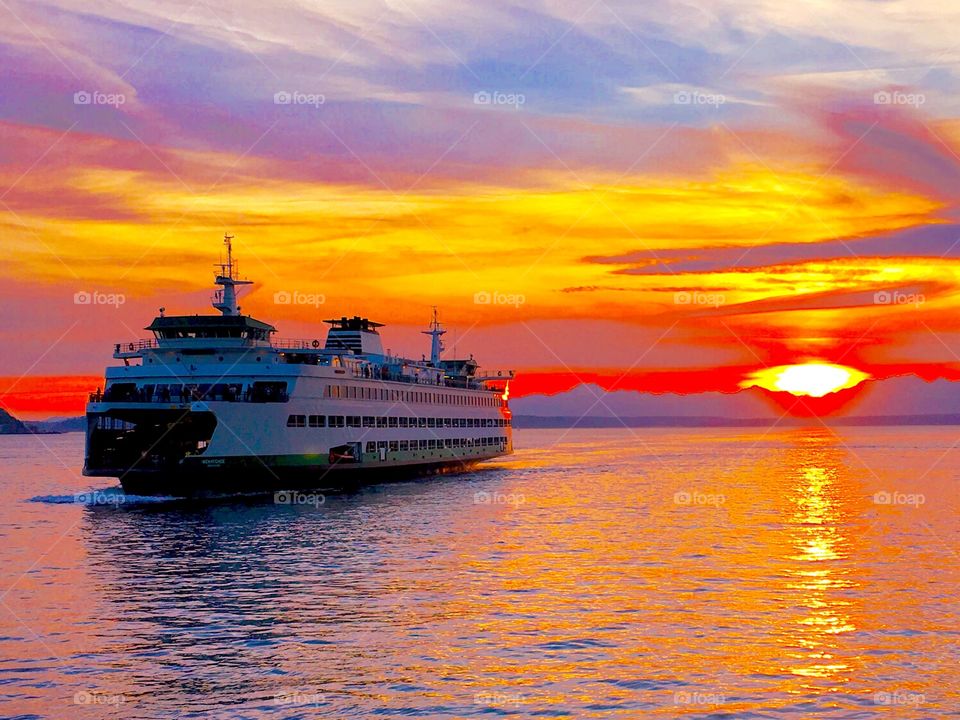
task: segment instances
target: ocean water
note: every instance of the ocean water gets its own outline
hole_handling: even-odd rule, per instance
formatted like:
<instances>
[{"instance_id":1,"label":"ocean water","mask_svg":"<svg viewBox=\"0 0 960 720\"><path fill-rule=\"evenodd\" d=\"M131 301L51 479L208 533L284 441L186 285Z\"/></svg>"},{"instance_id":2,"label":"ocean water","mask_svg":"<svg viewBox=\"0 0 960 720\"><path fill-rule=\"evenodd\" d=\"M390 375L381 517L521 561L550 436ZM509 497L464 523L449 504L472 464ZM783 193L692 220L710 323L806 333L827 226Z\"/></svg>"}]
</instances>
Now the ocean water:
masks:
<instances>
[{"instance_id":1,"label":"ocean water","mask_svg":"<svg viewBox=\"0 0 960 720\"><path fill-rule=\"evenodd\" d=\"M242 498L202 504L127 498L106 482L80 478L82 435L0 437L3 498L0 515L0 716L40 718L470 718L939 718L960 716L960 489L957 428L863 428L832 431L824 429L517 431L517 454L470 474L375 486L356 492L296 497L288 504Z\"/></svg>"}]
</instances>

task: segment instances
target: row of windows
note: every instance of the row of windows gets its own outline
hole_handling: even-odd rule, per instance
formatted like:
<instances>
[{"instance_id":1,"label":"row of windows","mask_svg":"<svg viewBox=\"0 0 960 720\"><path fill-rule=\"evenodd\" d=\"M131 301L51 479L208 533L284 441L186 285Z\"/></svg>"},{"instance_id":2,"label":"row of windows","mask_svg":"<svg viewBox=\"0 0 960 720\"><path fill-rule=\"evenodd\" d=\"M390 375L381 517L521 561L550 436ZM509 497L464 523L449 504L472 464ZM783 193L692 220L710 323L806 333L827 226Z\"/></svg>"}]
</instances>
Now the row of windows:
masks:
<instances>
[{"instance_id":1,"label":"row of windows","mask_svg":"<svg viewBox=\"0 0 960 720\"><path fill-rule=\"evenodd\" d=\"M483 395L420 390L412 390L341 384L326 386L324 392L326 398L369 400L395 402L437 404L480 407L497 407L503 403L500 394L488 393Z\"/></svg>"},{"instance_id":2,"label":"row of windows","mask_svg":"<svg viewBox=\"0 0 960 720\"><path fill-rule=\"evenodd\" d=\"M378 441L367 441L365 448L366 453L372 453L382 449L392 452L412 450L420 450L450 448L457 448L506 445L507 437L499 436L500 437L468 438L456 438L420 440Z\"/></svg>"},{"instance_id":3,"label":"row of windows","mask_svg":"<svg viewBox=\"0 0 960 720\"><path fill-rule=\"evenodd\" d=\"M340 428L346 427L359 428L455 428L500 427L510 426L511 422L506 418L446 418L350 416L298 415L289 415L287 419L287 427Z\"/></svg>"}]
</instances>

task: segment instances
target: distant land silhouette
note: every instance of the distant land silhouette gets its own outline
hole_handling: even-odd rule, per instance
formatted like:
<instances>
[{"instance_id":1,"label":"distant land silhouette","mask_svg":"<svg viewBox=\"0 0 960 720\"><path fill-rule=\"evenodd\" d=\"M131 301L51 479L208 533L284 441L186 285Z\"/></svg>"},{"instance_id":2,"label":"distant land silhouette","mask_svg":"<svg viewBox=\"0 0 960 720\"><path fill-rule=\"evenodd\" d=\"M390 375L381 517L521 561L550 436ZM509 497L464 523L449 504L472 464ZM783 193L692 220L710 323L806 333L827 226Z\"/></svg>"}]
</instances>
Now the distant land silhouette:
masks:
<instances>
[{"instance_id":1,"label":"distant land silhouette","mask_svg":"<svg viewBox=\"0 0 960 720\"><path fill-rule=\"evenodd\" d=\"M709 392L689 395L640 393L633 391L605 391L596 385L581 385L569 391L552 395L532 395L514 399L510 402L515 426L519 428L688 427L768 427L772 424L795 427L818 423L816 419L785 416L765 401L758 391L730 393ZM928 382L913 376L866 383L861 397L841 414L823 419L826 424L837 426L960 425L960 384L942 380ZM82 432L86 426L84 417L53 418L40 421L20 421L0 408L0 434Z\"/></svg>"}]
</instances>

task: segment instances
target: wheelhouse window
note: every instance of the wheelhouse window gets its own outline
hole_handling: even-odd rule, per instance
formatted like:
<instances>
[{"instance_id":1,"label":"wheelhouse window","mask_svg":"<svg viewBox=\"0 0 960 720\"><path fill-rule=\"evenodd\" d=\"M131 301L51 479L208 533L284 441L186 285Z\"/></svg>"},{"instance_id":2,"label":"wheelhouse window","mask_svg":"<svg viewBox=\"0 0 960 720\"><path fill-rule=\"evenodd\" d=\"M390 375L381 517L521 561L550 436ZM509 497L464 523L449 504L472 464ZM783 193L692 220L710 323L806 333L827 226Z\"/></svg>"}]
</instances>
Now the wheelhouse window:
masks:
<instances>
[{"instance_id":1,"label":"wheelhouse window","mask_svg":"<svg viewBox=\"0 0 960 720\"><path fill-rule=\"evenodd\" d=\"M306 427L306 415L289 415L287 421L287 427Z\"/></svg>"},{"instance_id":2,"label":"wheelhouse window","mask_svg":"<svg viewBox=\"0 0 960 720\"><path fill-rule=\"evenodd\" d=\"M325 427L325 416L319 415L310 415L308 421L309 427L317 428L321 427Z\"/></svg>"}]
</instances>

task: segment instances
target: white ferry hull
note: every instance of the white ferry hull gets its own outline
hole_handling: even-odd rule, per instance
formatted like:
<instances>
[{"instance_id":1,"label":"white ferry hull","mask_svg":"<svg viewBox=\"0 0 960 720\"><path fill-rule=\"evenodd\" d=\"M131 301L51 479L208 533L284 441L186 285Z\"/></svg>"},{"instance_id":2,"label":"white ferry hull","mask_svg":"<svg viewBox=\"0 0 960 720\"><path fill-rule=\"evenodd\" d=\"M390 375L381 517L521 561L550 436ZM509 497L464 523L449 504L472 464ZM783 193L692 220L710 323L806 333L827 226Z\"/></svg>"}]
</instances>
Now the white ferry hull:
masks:
<instances>
[{"instance_id":1,"label":"white ferry hull","mask_svg":"<svg viewBox=\"0 0 960 720\"><path fill-rule=\"evenodd\" d=\"M451 407L389 405L374 401L299 399L295 395L282 402L203 402L181 403L131 402L92 402L87 405L88 429L85 475L117 478L128 494L182 497L343 487L430 474L465 471L480 463L512 452L512 429L497 406L454 414ZM141 436L134 441L111 427L136 427ZM300 388L323 383L321 378L300 378ZM359 384L398 385L409 391L410 386L362 380ZM302 426L290 427L291 418L302 419ZM326 427L328 421L342 423L344 427ZM322 417L324 428L310 426ZM126 448L115 438L127 439ZM129 374L134 368L116 370Z\"/></svg>"}]
</instances>

